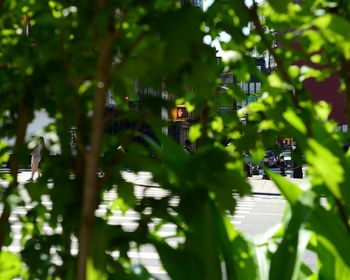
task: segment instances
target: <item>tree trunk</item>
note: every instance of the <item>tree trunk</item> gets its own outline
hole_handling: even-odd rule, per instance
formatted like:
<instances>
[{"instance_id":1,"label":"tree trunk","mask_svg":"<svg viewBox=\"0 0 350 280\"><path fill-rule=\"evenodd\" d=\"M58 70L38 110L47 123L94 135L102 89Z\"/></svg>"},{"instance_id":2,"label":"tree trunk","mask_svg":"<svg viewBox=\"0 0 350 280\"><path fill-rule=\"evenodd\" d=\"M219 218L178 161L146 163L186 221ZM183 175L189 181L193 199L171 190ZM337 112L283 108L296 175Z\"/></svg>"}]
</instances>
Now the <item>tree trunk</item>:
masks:
<instances>
[{"instance_id":1,"label":"tree trunk","mask_svg":"<svg viewBox=\"0 0 350 280\"><path fill-rule=\"evenodd\" d=\"M97 172L101 145L104 131L104 108L106 103L107 89L112 59L112 47L114 40L113 32L103 41L98 62L97 83L97 87L94 98L94 113L92 119L90 141L92 150L86 151L85 174L83 190L83 206L79 237L79 249L78 262L77 279L82 280L86 280L86 267L89 251L91 241L91 237L94 219L94 213L96 206L96 197L98 189L96 176Z\"/></svg>"},{"instance_id":2,"label":"tree trunk","mask_svg":"<svg viewBox=\"0 0 350 280\"><path fill-rule=\"evenodd\" d=\"M19 106L18 111L19 111L17 127L15 147L14 148L14 152L10 160L10 173L13 179L9 186L6 190L4 196L4 205L3 212L0 218L0 252L4 243L7 232L6 233L9 223L9 217L11 213L11 209L9 204L7 200L8 196L12 193L13 189L17 187L18 182L17 179L19 165L18 158L18 154L21 152L20 149L23 144L25 140L25 136L27 127L29 122L30 111L28 107L24 103L24 99Z\"/></svg>"}]
</instances>

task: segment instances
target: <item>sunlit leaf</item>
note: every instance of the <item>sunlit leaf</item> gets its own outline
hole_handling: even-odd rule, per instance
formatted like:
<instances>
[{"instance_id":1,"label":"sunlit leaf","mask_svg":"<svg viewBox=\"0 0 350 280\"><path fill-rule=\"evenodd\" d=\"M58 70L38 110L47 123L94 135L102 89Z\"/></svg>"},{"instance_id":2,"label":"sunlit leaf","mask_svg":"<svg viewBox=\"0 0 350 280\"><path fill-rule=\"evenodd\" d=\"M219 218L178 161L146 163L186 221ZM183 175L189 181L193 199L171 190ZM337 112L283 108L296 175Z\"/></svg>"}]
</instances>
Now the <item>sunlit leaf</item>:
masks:
<instances>
[{"instance_id":1,"label":"sunlit leaf","mask_svg":"<svg viewBox=\"0 0 350 280\"><path fill-rule=\"evenodd\" d=\"M5 251L1 251L0 256L0 279L7 280L11 280L17 277L22 276L26 274L24 269L23 268L23 264L18 255Z\"/></svg>"},{"instance_id":2,"label":"sunlit leaf","mask_svg":"<svg viewBox=\"0 0 350 280\"><path fill-rule=\"evenodd\" d=\"M283 113L283 117L296 129L303 134L307 133L306 132L306 127L305 125L300 118L301 117L298 117L296 113L290 109Z\"/></svg>"},{"instance_id":3,"label":"sunlit leaf","mask_svg":"<svg viewBox=\"0 0 350 280\"><path fill-rule=\"evenodd\" d=\"M195 142L196 140L200 138L201 134L201 126L198 124L191 126L189 133L189 138L191 142Z\"/></svg>"},{"instance_id":4,"label":"sunlit leaf","mask_svg":"<svg viewBox=\"0 0 350 280\"><path fill-rule=\"evenodd\" d=\"M310 146L310 150L306 151L305 155L307 160L312 166L316 176L318 176L322 178L332 193L339 199L341 195L339 185L343 182L344 170L341 164L339 159L326 148L312 139L308 139L308 143Z\"/></svg>"},{"instance_id":5,"label":"sunlit leaf","mask_svg":"<svg viewBox=\"0 0 350 280\"><path fill-rule=\"evenodd\" d=\"M285 1L281 2L283 1L273 0L269 0L270 5L277 11L275 12L286 12L287 10L287 5L289 1Z\"/></svg>"}]
</instances>

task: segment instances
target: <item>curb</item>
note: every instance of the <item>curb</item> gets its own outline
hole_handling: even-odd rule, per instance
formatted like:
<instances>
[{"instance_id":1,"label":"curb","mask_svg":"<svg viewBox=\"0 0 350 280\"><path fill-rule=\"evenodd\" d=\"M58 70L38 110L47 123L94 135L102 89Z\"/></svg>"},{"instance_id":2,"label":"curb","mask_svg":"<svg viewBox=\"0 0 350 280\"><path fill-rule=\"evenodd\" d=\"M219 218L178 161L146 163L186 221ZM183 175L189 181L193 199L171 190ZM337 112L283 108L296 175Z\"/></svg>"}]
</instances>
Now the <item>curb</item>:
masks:
<instances>
[{"instance_id":1,"label":"curb","mask_svg":"<svg viewBox=\"0 0 350 280\"><path fill-rule=\"evenodd\" d=\"M256 191L251 193L253 194L251 195L266 195L275 196L279 196L283 195L281 193L273 192L262 192ZM155 188L159 187L159 185L150 185L134 183L135 186L137 186L150 188L152 188L150 187ZM131 181L130 183L132 183Z\"/></svg>"},{"instance_id":2,"label":"curb","mask_svg":"<svg viewBox=\"0 0 350 280\"><path fill-rule=\"evenodd\" d=\"M283 194L279 193L265 192L252 192L253 195L263 195L276 196L280 196Z\"/></svg>"}]
</instances>

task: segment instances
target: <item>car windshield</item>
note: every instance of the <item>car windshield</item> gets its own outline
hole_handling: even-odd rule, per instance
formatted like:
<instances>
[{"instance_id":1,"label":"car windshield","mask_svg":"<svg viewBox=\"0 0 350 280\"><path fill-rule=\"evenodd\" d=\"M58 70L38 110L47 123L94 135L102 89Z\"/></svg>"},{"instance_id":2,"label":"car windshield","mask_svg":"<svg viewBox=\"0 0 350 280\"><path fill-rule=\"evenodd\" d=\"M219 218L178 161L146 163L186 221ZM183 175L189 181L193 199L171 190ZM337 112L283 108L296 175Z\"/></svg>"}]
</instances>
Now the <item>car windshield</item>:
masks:
<instances>
[{"instance_id":1,"label":"car windshield","mask_svg":"<svg viewBox=\"0 0 350 280\"><path fill-rule=\"evenodd\" d=\"M280 154L280 158L281 156L286 157L291 157L291 153L289 152L284 152Z\"/></svg>"}]
</instances>

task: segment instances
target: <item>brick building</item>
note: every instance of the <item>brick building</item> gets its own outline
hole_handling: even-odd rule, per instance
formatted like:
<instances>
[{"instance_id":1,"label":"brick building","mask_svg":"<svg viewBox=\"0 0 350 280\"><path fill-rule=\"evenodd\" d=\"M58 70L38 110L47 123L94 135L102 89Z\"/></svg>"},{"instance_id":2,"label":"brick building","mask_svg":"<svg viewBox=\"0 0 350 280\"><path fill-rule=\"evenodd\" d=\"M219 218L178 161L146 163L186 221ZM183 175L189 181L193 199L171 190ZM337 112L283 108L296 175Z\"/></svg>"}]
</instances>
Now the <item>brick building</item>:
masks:
<instances>
[{"instance_id":1,"label":"brick building","mask_svg":"<svg viewBox=\"0 0 350 280\"><path fill-rule=\"evenodd\" d=\"M317 102L322 100L327 102L332 106L332 110L329 118L335 120L338 124L338 129L346 133L348 129L347 123L345 105L345 94L339 90L340 85L340 81L338 77L334 74L323 81L317 81L313 78L306 79L304 83L305 89L311 93L313 101ZM310 66L320 69L322 67L315 65L311 65L307 63Z\"/></svg>"}]
</instances>

